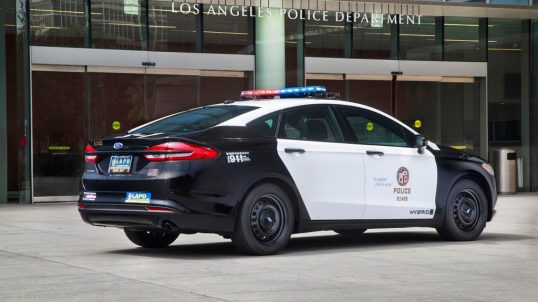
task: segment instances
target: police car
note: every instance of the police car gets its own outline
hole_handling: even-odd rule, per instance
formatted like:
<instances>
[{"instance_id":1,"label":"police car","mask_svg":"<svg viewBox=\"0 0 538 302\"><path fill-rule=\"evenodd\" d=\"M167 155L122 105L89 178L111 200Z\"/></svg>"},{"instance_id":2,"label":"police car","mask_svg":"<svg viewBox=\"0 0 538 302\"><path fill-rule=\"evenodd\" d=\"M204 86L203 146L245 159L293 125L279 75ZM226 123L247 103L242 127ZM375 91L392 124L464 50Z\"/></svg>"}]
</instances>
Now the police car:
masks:
<instances>
[{"instance_id":1,"label":"police car","mask_svg":"<svg viewBox=\"0 0 538 302\"><path fill-rule=\"evenodd\" d=\"M200 232L216 233L231 239L239 251L260 255L273 254L284 248L293 233L328 230L347 236L356 236L371 228L422 227L436 228L441 237L451 240L475 240L492 218L497 197L492 167L481 158L432 143L405 124L386 114L370 107L331 98L324 87L312 86L274 90L254 90L241 92L241 101L227 101L221 104L197 108L162 118L133 129L123 135L91 141L85 150L86 167L82 180L83 189L78 205L83 220L93 225L123 228L131 242L143 247L164 247L172 243L180 233L189 234Z\"/></svg>"}]
</instances>

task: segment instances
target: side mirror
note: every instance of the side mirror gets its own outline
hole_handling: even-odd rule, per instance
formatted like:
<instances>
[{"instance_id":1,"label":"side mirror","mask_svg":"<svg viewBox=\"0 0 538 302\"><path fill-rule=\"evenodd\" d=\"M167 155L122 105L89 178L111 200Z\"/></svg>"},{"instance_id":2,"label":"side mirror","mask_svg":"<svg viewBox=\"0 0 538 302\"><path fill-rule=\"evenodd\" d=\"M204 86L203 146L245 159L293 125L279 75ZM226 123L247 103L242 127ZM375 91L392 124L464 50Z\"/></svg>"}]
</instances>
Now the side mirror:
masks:
<instances>
[{"instance_id":1,"label":"side mirror","mask_svg":"<svg viewBox=\"0 0 538 302\"><path fill-rule=\"evenodd\" d=\"M427 138L422 135L417 135L416 134L414 143L416 148L418 148L418 152L421 154L423 154L426 147L427 147L428 143L428 142Z\"/></svg>"}]
</instances>

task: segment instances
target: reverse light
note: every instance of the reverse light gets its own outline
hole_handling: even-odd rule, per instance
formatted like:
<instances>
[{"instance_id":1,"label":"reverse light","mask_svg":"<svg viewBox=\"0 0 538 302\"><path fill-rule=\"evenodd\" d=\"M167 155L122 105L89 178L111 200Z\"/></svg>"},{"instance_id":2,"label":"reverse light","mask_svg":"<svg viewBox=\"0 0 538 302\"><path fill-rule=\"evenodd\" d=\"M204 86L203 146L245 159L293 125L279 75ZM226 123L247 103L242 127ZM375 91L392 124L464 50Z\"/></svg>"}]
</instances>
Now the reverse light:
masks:
<instances>
[{"instance_id":1,"label":"reverse light","mask_svg":"<svg viewBox=\"0 0 538 302\"><path fill-rule=\"evenodd\" d=\"M218 152L210 148L205 147L190 143L176 142L171 142L158 145L146 149L144 150L148 152L153 152L151 154L144 155L146 159L152 162L173 161L185 160L208 159L215 158L218 154Z\"/></svg>"},{"instance_id":2,"label":"reverse light","mask_svg":"<svg viewBox=\"0 0 538 302\"><path fill-rule=\"evenodd\" d=\"M88 163L96 163L98 158L97 155L93 154L97 152L92 146L88 145L85 148L85 161Z\"/></svg>"},{"instance_id":3,"label":"reverse light","mask_svg":"<svg viewBox=\"0 0 538 302\"><path fill-rule=\"evenodd\" d=\"M241 91L241 99L266 99L278 97L281 98L296 98L314 96L318 94L327 92L326 88L322 86L307 86L303 87L295 87L279 89L269 89L253 90Z\"/></svg>"}]
</instances>

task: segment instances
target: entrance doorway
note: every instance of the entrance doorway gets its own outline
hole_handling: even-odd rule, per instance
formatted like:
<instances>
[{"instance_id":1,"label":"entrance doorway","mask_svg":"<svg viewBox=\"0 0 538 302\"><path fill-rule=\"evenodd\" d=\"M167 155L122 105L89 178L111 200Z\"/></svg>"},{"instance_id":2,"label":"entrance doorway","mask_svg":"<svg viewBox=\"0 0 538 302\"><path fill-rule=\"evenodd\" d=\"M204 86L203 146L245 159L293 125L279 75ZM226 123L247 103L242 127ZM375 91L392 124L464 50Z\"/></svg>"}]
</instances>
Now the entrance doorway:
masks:
<instances>
[{"instance_id":1,"label":"entrance doorway","mask_svg":"<svg viewBox=\"0 0 538 302\"><path fill-rule=\"evenodd\" d=\"M34 201L63 201L77 199L80 189L80 180L84 167L84 148L89 140L105 136L118 135L136 126L161 117L199 106L221 102L227 99L236 99L241 91L249 88L251 71L228 71L115 67L50 65L34 64L32 68L33 146Z\"/></svg>"},{"instance_id":2,"label":"entrance doorway","mask_svg":"<svg viewBox=\"0 0 538 302\"><path fill-rule=\"evenodd\" d=\"M332 74L311 73L306 75L308 85L322 85L327 87L328 91L340 93L343 99L373 107L391 115L402 121L435 143L465 150L475 154L481 154L485 152L481 137L481 125L485 125L485 121L481 121L481 98L485 97L481 93L486 78L463 76L431 76Z\"/></svg>"}]
</instances>

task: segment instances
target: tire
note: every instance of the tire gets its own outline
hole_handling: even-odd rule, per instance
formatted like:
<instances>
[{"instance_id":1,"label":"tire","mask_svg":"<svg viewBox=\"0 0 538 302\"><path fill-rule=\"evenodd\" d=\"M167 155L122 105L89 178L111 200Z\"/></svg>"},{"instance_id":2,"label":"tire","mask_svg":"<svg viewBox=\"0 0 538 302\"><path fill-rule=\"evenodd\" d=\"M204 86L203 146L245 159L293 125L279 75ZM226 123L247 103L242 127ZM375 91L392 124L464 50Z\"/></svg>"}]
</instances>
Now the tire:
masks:
<instances>
[{"instance_id":1,"label":"tire","mask_svg":"<svg viewBox=\"0 0 538 302\"><path fill-rule=\"evenodd\" d=\"M146 248L160 248L168 246L176 240L179 235L179 232L170 232L158 230L135 230L123 229L128 239L137 245Z\"/></svg>"},{"instance_id":2,"label":"tire","mask_svg":"<svg viewBox=\"0 0 538 302\"><path fill-rule=\"evenodd\" d=\"M232 235L232 241L235 247L241 252L253 255L269 255L277 253L285 247L288 243L292 233L294 225L294 211L289 196L279 187L273 184L263 184L254 188L246 197L238 210L234 233Z\"/></svg>"},{"instance_id":3,"label":"tire","mask_svg":"<svg viewBox=\"0 0 538 302\"><path fill-rule=\"evenodd\" d=\"M482 232L486 225L487 215L487 200L483 191L479 185L471 180L465 179L457 182L449 193L444 215L443 224L437 231L442 238L455 241L466 241L475 240Z\"/></svg>"},{"instance_id":4,"label":"tire","mask_svg":"<svg viewBox=\"0 0 538 302\"><path fill-rule=\"evenodd\" d=\"M350 237L358 237L364 233L367 229L347 229L343 230L335 230L333 231L343 236Z\"/></svg>"}]
</instances>

